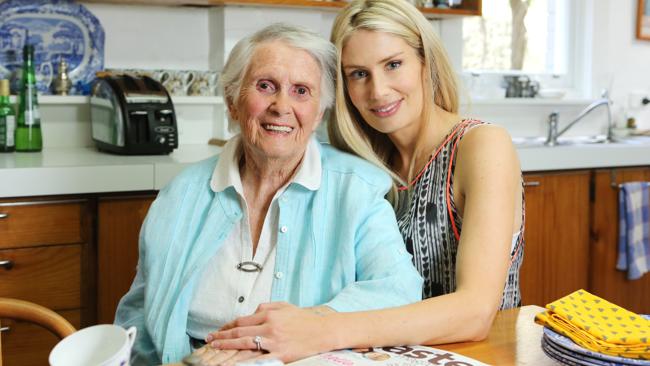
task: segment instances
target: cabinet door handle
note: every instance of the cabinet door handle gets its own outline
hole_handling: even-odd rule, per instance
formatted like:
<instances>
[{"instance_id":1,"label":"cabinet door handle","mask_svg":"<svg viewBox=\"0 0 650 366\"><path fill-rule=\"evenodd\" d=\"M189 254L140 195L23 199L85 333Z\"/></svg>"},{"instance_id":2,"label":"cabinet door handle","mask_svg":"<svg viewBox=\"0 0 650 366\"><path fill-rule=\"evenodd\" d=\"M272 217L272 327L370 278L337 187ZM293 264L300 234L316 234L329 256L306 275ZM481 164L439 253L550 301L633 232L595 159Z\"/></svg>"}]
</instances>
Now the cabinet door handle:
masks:
<instances>
[{"instance_id":1,"label":"cabinet door handle","mask_svg":"<svg viewBox=\"0 0 650 366\"><path fill-rule=\"evenodd\" d=\"M14 264L15 263L11 260L0 260L0 267L4 268L6 270L10 270L13 268Z\"/></svg>"},{"instance_id":2,"label":"cabinet door handle","mask_svg":"<svg viewBox=\"0 0 650 366\"><path fill-rule=\"evenodd\" d=\"M9 217L9 214L7 213L1 213L0 211L0 219L3 219Z\"/></svg>"},{"instance_id":3,"label":"cabinet door handle","mask_svg":"<svg viewBox=\"0 0 650 366\"><path fill-rule=\"evenodd\" d=\"M6 326L4 327L0 327L0 332L5 332L10 331L11 328Z\"/></svg>"},{"instance_id":4,"label":"cabinet door handle","mask_svg":"<svg viewBox=\"0 0 650 366\"><path fill-rule=\"evenodd\" d=\"M524 181L523 185L525 186L523 187L536 187L541 185L542 184L538 181Z\"/></svg>"}]
</instances>

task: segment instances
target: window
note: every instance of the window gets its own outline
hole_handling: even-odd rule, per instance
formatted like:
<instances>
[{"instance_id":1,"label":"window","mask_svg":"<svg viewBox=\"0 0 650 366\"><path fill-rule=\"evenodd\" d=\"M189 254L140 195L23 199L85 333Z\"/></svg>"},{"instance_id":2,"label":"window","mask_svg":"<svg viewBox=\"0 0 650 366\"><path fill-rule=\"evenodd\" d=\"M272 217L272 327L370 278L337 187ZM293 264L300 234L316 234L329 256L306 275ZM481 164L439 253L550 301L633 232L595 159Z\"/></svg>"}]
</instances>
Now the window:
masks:
<instances>
[{"instance_id":1,"label":"window","mask_svg":"<svg viewBox=\"0 0 650 366\"><path fill-rule=\"evenodd\" d=\"M483 17L470 17L463 19L463 53L462 66L465 71L492 72L507 73L514 70L529 74L548 74L563 75L569 72L570 53L569 48L571 33L569 25L570 0L492 0L483 4Z\"/></svg>"},{"instance_id":2,"label":"window","mask_svg":"<svg viewBox=\"0 0 650 366\"><path fill-rule=\"evenodd\" d=\"M503 98L507 93L505 75L528 75L532 84L538 84L539 89L563 89L566 93L565 99L590 97L592 93L591 76L592 44L594 0L491 0L483 2L482 17L466 17L460 21L456 32L463 31L454 42L464 41L458 47L456 53L458 67L462 67L462 77L471 97L481 99ZM512 7L521 18L513 17ZM513 26L513 19L521 19ZM516 36L513 41L513 29Z\"/></svg>"}]
</instances>

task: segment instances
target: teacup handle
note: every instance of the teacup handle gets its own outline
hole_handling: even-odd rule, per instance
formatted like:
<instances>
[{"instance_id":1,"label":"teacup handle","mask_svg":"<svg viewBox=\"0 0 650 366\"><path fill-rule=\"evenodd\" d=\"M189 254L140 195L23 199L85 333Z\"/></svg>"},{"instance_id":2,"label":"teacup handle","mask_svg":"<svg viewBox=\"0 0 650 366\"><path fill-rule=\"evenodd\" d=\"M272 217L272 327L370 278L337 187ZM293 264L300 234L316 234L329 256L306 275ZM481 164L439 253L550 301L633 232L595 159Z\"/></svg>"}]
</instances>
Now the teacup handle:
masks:
<instances>
[{"instance_id":1,"label":"teacup handle","mask_svg":"<svg viewBox=\"0 0 650 366\"><path fill-rule=\"evenodd\" d=\"M193 72L189 72L185 74L184 74L181 81L182 81L182 85L184 93L184 95L189 95L189 92L191 87L195 80L195 76Z\"/></svg>"},{"instance_id":2,"label":"teacup handle","mask_svg":"<svg viewBox=\"0 0 650 366\"><path fill-rule=\"evenodd\" d=\"M137 333L137 328L133 326L130 326L126 331L129 347L130 348L132 347L135 341Z\"/></svg>"},{"instance_id":3,"label":"teacup handle","mask_svg":"<svg viewBox=\"0 0 650 366\"><path fill-rule=\"evenodd\" d=\"M187 86L191 85L193 82L195 78L195 74L192 72L187 72L182 78L182 82Z\"/></svg>"},{"instance_id":4,"label":"teacup handle","mask_svg":"<svg viewBox=\"0 0 650 366\"><path fill-rule=\"evenodd\" d=\"M156 75L156 77L161 84L165 84L169 79L170 78L170 74L168 72L164 71Z\"/></svg>"}]
</instances>

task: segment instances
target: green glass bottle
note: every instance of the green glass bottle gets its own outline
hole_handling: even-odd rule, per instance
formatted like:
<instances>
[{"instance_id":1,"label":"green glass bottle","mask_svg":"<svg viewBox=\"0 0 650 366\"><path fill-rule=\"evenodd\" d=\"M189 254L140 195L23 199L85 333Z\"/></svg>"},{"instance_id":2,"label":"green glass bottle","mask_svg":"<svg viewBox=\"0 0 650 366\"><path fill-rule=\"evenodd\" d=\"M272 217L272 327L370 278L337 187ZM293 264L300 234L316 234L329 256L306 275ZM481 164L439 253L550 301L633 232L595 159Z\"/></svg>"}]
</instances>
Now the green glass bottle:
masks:
<instances>
[{"instance_id":1,"label":"green glass bottle","mask_svg":"<svg viewBox=\"0 0 650 366\"><path fill-rule=\"evenodd\" d=\"M15 150L14 136L16 127L15 113L10 103L9 96L9 81L3 78L0 82L0 152L11 152Z\"/></svg>"},{"instance_id":2,"label":"green glass bottle","mask_svg":"<svg viewBox=\"0 0 650 366\"><path fill-rule=\"evenodd\" d=\"M36 79L34 64L34 49L33 45L26 44L23 49L22 87L20 93L20 99L15 137L16 151L27 152L42 151L42 135L41 131L39 107L37 98Z\"/></svg>"}]
</instances>

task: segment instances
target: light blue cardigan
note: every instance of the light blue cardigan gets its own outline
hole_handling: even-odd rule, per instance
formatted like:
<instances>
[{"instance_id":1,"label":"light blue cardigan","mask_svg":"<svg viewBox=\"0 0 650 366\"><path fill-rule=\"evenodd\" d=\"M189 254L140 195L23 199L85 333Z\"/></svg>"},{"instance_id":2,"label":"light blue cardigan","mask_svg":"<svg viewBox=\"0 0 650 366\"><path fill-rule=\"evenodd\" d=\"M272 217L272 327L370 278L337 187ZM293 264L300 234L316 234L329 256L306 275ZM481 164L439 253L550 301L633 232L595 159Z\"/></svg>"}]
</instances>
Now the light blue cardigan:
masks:
<instances>
[{"instance_id":1,"label":"light blue cardigan","mask_svg":"<svg viewBox=\"0 0 650 366\"><path fill-rule=\"evenodd\" d=\"M293 229L278 234L275 272L281 272L285 275L273 280L271 301L286 301L302 307L323 304L341 312L375 309L401 305L421 300L422 280L412 263L397 226L393 209L384 197L390 186L390 178L384 172L359 158L341 152L327 145L320 145L322 171L321 187L313 192L297 184L290 184L280 200L279 227L286 226ZM242 214L237 194L232 187L216 193L210 189L210 179L219 156L215 156L187 168L160 192L150 209L140 234L138 271L130 290L121 300L118 306L115 323L125 327L137 326L138 332L132 355L132 365L148 365L177 362L190 352L186 326L189 306L199 275L207 261L213 256Z\"/></svg>"}]
</instances>

